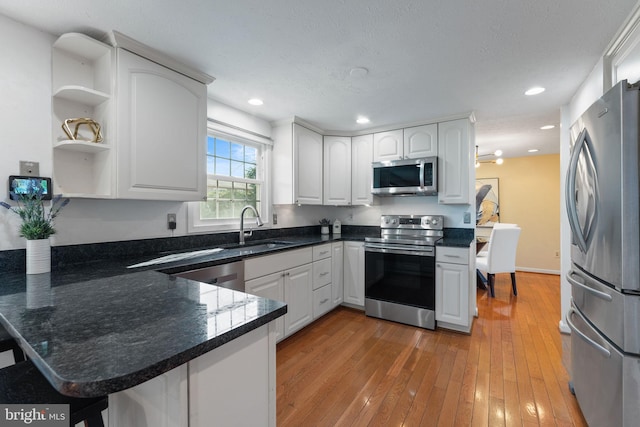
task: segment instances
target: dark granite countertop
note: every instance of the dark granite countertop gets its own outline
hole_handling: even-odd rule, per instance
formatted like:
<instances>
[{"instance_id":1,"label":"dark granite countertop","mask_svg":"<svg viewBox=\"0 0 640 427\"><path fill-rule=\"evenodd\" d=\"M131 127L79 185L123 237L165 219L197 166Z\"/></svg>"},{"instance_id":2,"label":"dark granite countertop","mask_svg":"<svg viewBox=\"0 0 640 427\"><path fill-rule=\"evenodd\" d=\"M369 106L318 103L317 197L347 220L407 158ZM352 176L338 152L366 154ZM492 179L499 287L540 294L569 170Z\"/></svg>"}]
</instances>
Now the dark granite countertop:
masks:
<instances>
[{"instance_id":1,"label":"dark granite countertop","mask_svg":"<svg viewBox=\"0 0 640 427\"><path fill-rule=\"evenodd\" d=\"M69 396L84 397L100 396L132 387L181 365L285 314L287 306L283 303L152 271L143 271L123 275L52 286L51 274L25 275L23 289L19 292L0 296L0 321L17 340L28 356L58 391Z\"/></svg>"},{"instance_id":2,"label":"dark granite countertop","mask_svg":"<svg viewBox=\"0 0 640 427\"><path fill-rule=\"evenodd\" d=\"M473 237L470 238L466 237L446 237L439 240L436 244L436 246L462 247L469 247L474 241Z\"/></svg>"},{"instance_id":3,"label":"dark granite countertop","mask_svg":"<svg viewBox=\"0 0 640 427\"><path fill-rule=\"evenodd\" d=\"M263 247L250 248L268 242L247 240L245 247L221 246L225 249L215 253L170 263L134 268L128 266L166 255L166 253L123 260L108 259L63 266L41 275L27 275L22 272L0 272L0 321L54 386L63 394L80 397L100 396L132 387L185 363L285 314L287 305L280 302L168 275L183 271L236 261L250 257L342 240L364 240L366 234L280 236L276 240L281 243L272 248ZM197 251L204 248L194 248L183 252Z\"/></svg>"}]
</instances>

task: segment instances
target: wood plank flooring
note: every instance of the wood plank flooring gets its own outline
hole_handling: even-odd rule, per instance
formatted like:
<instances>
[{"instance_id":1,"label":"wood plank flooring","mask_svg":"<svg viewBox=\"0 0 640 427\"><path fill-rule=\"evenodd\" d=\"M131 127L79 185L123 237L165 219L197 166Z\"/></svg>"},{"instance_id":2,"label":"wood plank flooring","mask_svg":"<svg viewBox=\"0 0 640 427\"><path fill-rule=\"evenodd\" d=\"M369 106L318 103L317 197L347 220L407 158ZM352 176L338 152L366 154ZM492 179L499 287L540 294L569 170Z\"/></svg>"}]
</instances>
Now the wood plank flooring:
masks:
<instances>
[{"instance_id":1,"label":"wood plank flooring","mask_svg":"<svg viewBox=\"0 0 640 427\"><path fill-rule=\"evenodd\" d=\"M558 326L560 315L560 291L559 276L517 272L518 296L512 296L509 274L496 275L496 298L489 298L486 291L477 291L479 316L475 319L472 334L466 335L442 330L430 331L368 317L363 312L340 307L277 345L277 426L587 426L576 401L568 388L569 377L562 363L562 344Z\"/></svg>"}]
</instances>

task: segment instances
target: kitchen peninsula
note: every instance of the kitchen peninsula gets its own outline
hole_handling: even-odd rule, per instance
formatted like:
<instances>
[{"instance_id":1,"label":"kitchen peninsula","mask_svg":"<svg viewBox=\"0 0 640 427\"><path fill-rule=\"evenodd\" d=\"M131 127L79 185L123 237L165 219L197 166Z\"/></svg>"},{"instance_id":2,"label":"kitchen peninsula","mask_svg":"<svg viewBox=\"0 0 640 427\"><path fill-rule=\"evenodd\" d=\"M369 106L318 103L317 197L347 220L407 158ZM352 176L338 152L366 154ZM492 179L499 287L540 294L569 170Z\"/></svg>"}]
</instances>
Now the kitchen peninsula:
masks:
<instances>
[{"instance_id":1,"label":"kitchen peninsula","mask_svg":"<svg viewBox=\"0 0 640 427\"><path fill-rule=\"evenodd\" d=\"M76 273L27 275L19 273L1 275L0 320L38 368L61 393L81 397L109 395L109 426L136 425L136 420L146 419L147 425L173 425L208 426L214 421L224 426L242 419L244 425L264 425L266 420L275 426L275 338L272 321L286 313L284 303L152 271L143 271L84 281L81 267ZM247 399L252 402L252 411L242 410Z\"/></svg>"}]
</instances>

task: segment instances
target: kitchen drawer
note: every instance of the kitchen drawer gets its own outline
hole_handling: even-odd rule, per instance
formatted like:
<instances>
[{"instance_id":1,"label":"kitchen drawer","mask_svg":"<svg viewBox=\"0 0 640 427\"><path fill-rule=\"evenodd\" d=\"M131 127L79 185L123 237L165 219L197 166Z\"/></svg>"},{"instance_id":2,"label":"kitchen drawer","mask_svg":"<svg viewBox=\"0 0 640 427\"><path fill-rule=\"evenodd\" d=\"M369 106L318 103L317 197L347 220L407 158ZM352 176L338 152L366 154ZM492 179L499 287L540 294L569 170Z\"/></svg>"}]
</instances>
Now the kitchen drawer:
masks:
<instances>
[{"instance_id":1,"label":"kitchen drawer","mask_svg":"<svg viewBox=\"0 0 640 427\"><path fill-rule=\"evenodd\" d=\"M291 250L280 252L276 254L246 259L245 262L245 280L248 280L303 265L312 262L312 252L311 248L303 248L301 249Z\"/></svg>"},{"instance_id":2,"label":"kitchen drawer","mask_svg":"<svg viewBox=\"0 0 640 427\"><path fill-rule=\"evenodd\" d=\"M316 319L321 316L325 314L332 309L331 296L332 290L331 285L325 285L325 286L313 291L313 318Z\"/></svg>"},{"instance_id":3,"label":"kitchen drawer","mask_svg":"<svg viewBox=\"0 0 640 427\"><path fill-rule=\"evenodd\" d=\"M329 243L330 244L326 244L318 245L313 247L313 261L316 261L322 259L331 257L332 252L331 249L331 244Z\"/></svg>"},{"instance_id":4,"label":"kitchen drawer","mask_svg":"<svg viewBox=\"0 0 640 427\"><path fill-rule=\"evenodd\" d=\"M315 290L332 282L332 258L327 258L319 261L313 262L313 289Z\"/></svg>"},{"instance_id":5,"label":"kitchen drawer","mask_svg":"<svg viewBox=\"0 0 640 427\"><path fill-rule=\"evenodd\" d=\"M438 246L436 249L436 261L440 262L458 264L469 264L469 248L450 247L442 246Z\"/></svg>"}]
</instances>

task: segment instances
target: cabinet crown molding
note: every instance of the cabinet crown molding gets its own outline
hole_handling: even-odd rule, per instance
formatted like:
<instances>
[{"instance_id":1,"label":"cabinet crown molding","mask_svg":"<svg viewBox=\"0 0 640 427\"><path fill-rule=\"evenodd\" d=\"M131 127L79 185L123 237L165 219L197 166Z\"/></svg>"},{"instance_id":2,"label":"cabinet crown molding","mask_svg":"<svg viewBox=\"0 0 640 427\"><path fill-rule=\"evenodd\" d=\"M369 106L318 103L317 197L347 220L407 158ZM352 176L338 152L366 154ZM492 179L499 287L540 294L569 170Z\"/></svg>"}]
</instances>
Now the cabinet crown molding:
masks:
<instances>
[{"instance_id":1,"label":"cabinet crown molding","mask_svg":"<svg viewBox=\"0 0 640 427\"><path fill-rule=\"evenodd\" d=\"M111 45L117 48L122 48L175 71L204 84L207 85L213 82L215 78L196 69L182 63L159 51L135 40L117 31L114 30L108 35Z\"/></svg>"}]
</instances>

